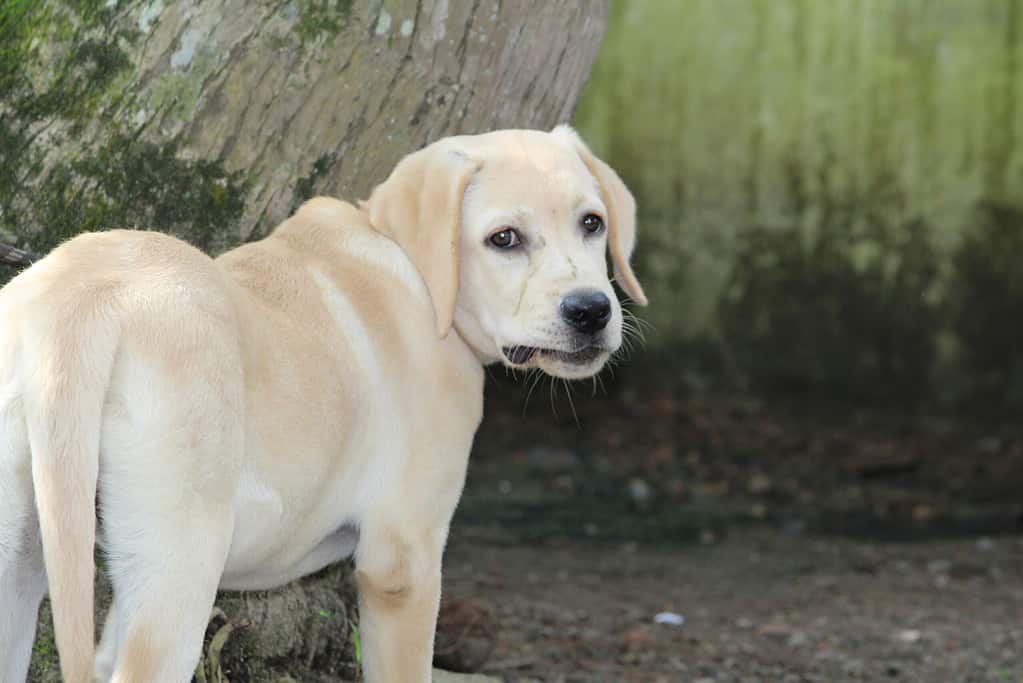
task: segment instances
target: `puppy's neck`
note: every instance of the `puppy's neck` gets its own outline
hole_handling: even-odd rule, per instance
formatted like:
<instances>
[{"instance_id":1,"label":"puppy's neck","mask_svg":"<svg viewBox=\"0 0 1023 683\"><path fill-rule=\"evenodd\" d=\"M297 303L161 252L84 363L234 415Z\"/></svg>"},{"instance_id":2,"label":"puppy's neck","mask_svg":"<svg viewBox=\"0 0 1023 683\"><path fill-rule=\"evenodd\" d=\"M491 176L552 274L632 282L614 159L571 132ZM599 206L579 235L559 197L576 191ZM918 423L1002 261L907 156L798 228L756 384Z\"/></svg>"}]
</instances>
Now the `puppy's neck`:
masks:
<instances>
[{"instance_id":1,"label":"puppy's neck","mask_svg":"<svg viewBox=\"0 0 1023 683\"><path fill-rule=\"evenodd\" d=\"M501 361L500 350L495 347L489 336L485 334L479 321L461 308L456 308L453 326L453 331L472 352L483 366Z\"/></svg>"}]
</instances>

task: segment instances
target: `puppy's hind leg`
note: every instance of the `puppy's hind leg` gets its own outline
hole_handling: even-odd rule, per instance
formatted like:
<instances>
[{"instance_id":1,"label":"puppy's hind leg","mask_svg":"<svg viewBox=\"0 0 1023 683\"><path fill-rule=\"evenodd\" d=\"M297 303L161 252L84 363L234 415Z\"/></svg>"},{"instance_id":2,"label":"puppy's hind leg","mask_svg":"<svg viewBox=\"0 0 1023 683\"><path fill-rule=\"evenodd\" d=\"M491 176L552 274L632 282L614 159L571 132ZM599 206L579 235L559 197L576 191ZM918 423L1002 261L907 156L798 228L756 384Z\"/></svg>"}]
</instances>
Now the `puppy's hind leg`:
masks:
<instances>
[{"instance_id":1,"label":"puppy's hind leg","mask_svg":"<svg viewBox=\"0 0 1023 683\"><path fill-rule=\"evenodd\" d=\"M186 378L147 373L146 367L135 368L139 384L126 387L130 407L121 412L111 410L106 428L99 491L107 564L115 596L114 634L116 652L111 683L188 683L201 655L202 640L228 556L234 528L234 494L240 472L244 440L240 364L218 367L221 356L198 354L189 363L190 374Z\"/></svg>"},{"instance_id":2,"label":"puppy's hind leg","mask_svg":"<svg viewBox=\"0 0 1023 683\"><path fill-rule=\"evenodd\" d=\"M30 663L40 603L47 592L47 585L39 526L34 504L27 443L20 439L0 438L0 681L7 683L20 683L25 680ZM0 429L5 429L5 420L0 419ZM11 437L9 431L2 436Z\"/></svg>"},{"instance_id":3,"label":"puppy's hind leg","mask_svg":"<svg viewBox=\"0 0 1023 683\"><path fill-rule=\"evenodd\" d=\"M151 525L149 531L153 537L143 549L134 548L130 555L121 555L111 562L116 614L112 614L116 654L111 683L186 683L190 681L200 657L204 632L209 619L230 541L233 521L230 510L225 507L213 514L191 514L178 518L181 528L174 534L165 526Z\"/></svg>"},{"instance_id":4,"label":"puppy's hind leg","mask_svg":"<svg viewBox=\"0 0 1023 683\"><path fill-rule=\"evenodd\" d=\"M105 633L116 653L110 683L188 683L201 655L202 641L228 554L234 527L232 484L234 467L226 466L227 472L217 472L210 462L226 462L241 449L240 429L230 445L216 438L217 431L200 430L205 437L191 448L181 448L175 437L155 446L144 458L117 458L131 467L126 477L113 474L100 485L107 563L114 591L115 614L109 615L114 633ZM190 476L180 470L183 461Z\"/></svg>"}]
</instances>

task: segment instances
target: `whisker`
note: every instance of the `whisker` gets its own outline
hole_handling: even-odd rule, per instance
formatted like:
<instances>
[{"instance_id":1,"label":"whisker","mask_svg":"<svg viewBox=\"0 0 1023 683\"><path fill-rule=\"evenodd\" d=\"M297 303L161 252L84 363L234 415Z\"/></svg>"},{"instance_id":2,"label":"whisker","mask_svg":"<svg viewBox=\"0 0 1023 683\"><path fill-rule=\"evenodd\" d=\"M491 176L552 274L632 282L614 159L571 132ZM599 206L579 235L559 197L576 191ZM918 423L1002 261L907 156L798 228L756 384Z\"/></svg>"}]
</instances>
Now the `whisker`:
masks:
<instances>
[{"instance_id":1,"label":"whisker","mask_svg":"<svg viewBox=\"0 0 1023 683\"><path fill-rule=\"evenodd\" d=\"M550 389L549 393L550 397L550 401L553 414L556 419L558 418L558 414L556 409L555 398L555 382L552 376L550 384Z\"/></svg>"},{"instance_id":2,"label":"whisker","mask_svg":"<svg viewBox=\"0 0 1023 683\"><path fill-rule=\"evenodd\" d=\"M528 402L534 390L542 379L542 371L538 368L532 368L527 375L528 388L527 389L527 394L524 402L522 415L524 417L528 408Z\"/></svg>"},{"instance_id":3,"label":"whisker","mask_svg":"<svg viewBox=\"0 0 1023 683\"><path fill-rule=\"evenodd\" d=\"M575 423L576 423L577 428L582 428L573 402L571 387L566 379L562 379L562 383L563 383L566 391L566 395L568 399Z\"/></svg>"},{"instance_id":4,"label":"whisker","mask_svg":"<svg viewBox=\"0 0 1023 683\"><path fill-rule=\"evenodd\" d=\"M649 321L639 316L629 309L622 307L623 317L623 321L628 320L629 321L639 328L650 331L656 331L656 325Z\"/></svg>"}]
</instances>

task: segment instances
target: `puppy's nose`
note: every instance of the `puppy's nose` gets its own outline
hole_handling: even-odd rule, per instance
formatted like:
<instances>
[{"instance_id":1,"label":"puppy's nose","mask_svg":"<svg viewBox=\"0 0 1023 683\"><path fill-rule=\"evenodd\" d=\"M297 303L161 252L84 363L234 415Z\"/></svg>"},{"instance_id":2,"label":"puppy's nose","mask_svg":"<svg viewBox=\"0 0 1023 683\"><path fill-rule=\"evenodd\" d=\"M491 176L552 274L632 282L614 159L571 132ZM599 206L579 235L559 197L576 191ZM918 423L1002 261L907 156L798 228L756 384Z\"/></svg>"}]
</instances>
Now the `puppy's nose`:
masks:
<instances>
[{"instance_id":1,"label":"puppy's nose","mask_svg":"<svg viewBox=\"0 0 1023 683\"><path fill-rule=\"evenodd\" d=\"M602 330L607 324L611 316L611 302L605 294L597 290L583 290L568 294L563 300L560 307L561 316L572 328L581 333L592 334Z\"/></svg>"}]
</instances>

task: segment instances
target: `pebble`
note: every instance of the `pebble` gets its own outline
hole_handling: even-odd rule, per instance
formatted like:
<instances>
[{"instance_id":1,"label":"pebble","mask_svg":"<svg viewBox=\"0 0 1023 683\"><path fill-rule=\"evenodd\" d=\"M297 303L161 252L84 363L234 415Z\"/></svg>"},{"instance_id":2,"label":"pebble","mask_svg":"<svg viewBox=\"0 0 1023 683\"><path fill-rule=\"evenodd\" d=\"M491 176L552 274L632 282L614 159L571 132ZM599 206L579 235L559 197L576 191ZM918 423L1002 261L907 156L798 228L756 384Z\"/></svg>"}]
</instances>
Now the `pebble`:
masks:
<instances>
[{"instance_id":1,"label":"pebble","mask_svg":"<svg viewBox=\"0 0 1023 683\"><path fill-rule=\"evenodd\" d=\"M896 632L896 640L904 643L911 644L919 641L922 635L920 631L915 629L904 629Z\"/></svg>"},{"instance_id":2,"label":"pebble","mask_svg":"<svg viewBox=\"0 0 1023 683\"><path fill-rule=\"evenodd\" d=\"M655 623L664 625L677 626L682 626L685 621L685 616L672 612L661 612L656 614L654 618Z\"/></svg>"},{"instance_id":3,"label":"pebble","mask_svg":"<svg viewBox=\"0 0 1023 683\"><path fill-rule=\"evenodd\" d=\"M780 639L786 639L790 637L793 631L791 627L783 622L769 622L761 626L758 632L763 636Z\"/></svg>"},{"instance_id":4,"label":"pebble","mask_svg":"<svg viewBox=\"0 0 1023 683\"><path fill-rule=\"evenodd\" d=\"M748 489L751 494L763 494L771 490L772 486L772 482L771 479L761 472L756 474L752 475L748 483Z\"/></svg>"},{"instance_id":5,"label":"pebble","mask_svg":"<svg viewBox=\"0 0 1023 683\"><path fill-rule=\"evenodd\" d=\"M650 485L644 479L637 477L633 477L628 483L628 489L630 498L639 510L645 510L649 508L653 497L653 491Z\"/></svg>"},{"instance_id":6,"label":"pebble","mask_svg":"<svg viewBox=\"0 0 1023 683\"><path fill-rule=\"evenodd\" d=\"M804 631L796 630L788 637L787 645L791 647L799 647L809 642L809 637Z\"/></svg>"},{"instance_id":7,"label":"pebble","mask_svg":"<svg viewBox=\"0 0 1023 683\"><path fill-rule=\"evenodd\" d=\"M561 449L544 446L538 446L528 450L527 459L529 468L537 472L552 473L559 473L576 468L580 462L578 455L570 449Z\"/></svg>"}]
</instances>

